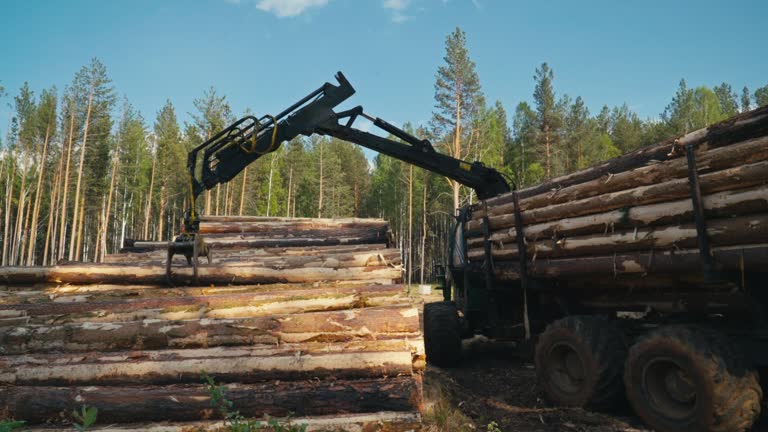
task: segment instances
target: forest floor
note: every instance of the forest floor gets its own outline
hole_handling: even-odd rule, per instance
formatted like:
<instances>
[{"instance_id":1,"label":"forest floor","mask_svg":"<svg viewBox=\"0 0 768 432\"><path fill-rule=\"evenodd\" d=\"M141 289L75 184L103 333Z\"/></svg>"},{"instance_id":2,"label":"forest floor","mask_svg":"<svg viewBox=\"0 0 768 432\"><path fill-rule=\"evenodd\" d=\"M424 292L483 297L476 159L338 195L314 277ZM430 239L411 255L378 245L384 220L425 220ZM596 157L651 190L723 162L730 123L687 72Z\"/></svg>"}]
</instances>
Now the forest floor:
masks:
<instances>
[{"instance_id":1,"label":"forest floor","mask_svg":"<svg viewBox=\"0 0 768 432\"><path fill-rule=\"evenodd\" d=\"M546 402L537 383L533 364L519 357L513 346L476 338L464 342L462 364L459 368L443 369L429 365L425 371L424 382L426 407L424 419L426 432L518 432L651 432L633 412L624 400L610 413L592 412L581 409L553 407ZM752 432L768 432L768 407L764 406L762 420L753 428ZM425 302L440 301L439 296L424 296Z\"/></svg>"}]
</instances>

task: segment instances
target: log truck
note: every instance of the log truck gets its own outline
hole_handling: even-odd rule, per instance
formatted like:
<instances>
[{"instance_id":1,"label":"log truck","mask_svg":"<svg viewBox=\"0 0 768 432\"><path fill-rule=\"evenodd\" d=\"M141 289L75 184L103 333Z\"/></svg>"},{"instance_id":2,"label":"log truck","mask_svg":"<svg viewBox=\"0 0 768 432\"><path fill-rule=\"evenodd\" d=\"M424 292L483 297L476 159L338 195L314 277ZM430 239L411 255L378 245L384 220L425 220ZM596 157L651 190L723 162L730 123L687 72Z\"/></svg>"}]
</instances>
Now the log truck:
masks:
<instances>
[{"instance_id":1,"label":"log truck","mask_svg":"<svg viewBox=\"0 0 768 432\"><path fill-rule=\"evenodd\" d=\"M661 431L739 431L750 427L759 416L762 392L754 367L768 365L768 328L765 324L765 274L734 272L714 277L695 165L689 166L691 195L706 282L699 292L678 294L659 285L650 297L626 296L614 302L590 302L590 291L577 288L563 277L535 274L527 268L537 261L529 253L520 200L532 194L521 195L501 173L478 162L468 162L437 152L428 140L421 139L363 110L362 106L338 112L334 109L356 92L341 72L336 75L337 84L326 83L277 115L245 116L188 153L190 208L185 214L184 231L169 248L169 256L183 252L195 266L199 255L211 255L198 231L200 217L193 202L202 192L232 179L252 162L297 136L324 135L351 142L452 179L474 190L481 203L457 209L447 268L438 265L444 300L424 305L425 343L428 363L445 367L457 366L461 358L462 340L481 334L494 339L511 339L534 356L540 387L552 404L602 409L614 405L626 395L636 412L652 427ZM502 278L495 266L488 203L502 198L512 210L507 216L516 232L515 278ZM574 177L585 183L611 174L608 168L598 168L528 189L546 192L574 184ZM361 116L400 142L354 128L353 124ZM484 251L480 259L469 259L468 237L481 237ZM768 113L752 123L752 135L768 131Z\"/></svg>"}]
</instances>

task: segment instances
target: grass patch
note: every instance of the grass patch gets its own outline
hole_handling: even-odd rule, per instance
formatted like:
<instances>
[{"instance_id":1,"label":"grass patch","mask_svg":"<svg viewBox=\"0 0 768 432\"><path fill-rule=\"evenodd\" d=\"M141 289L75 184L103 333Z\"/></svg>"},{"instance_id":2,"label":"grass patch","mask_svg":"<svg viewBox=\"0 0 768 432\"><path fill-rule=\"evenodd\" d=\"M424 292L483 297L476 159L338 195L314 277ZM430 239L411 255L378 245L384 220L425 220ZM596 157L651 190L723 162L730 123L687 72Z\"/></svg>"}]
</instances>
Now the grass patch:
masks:
<instances>
[{"instance_id":1,"label":"grass patch","mask_svg":"<svg viewBox=\"0 0 768 432\"><path fill-rule=\"evenodd\" d=\"M425 411L423 415L423 432L475 432L477 428L472 419L468 417L456 406L452 402L447 391L439 382L433 381L424 387L425 405Z\"/></svg>"}]
</instances>

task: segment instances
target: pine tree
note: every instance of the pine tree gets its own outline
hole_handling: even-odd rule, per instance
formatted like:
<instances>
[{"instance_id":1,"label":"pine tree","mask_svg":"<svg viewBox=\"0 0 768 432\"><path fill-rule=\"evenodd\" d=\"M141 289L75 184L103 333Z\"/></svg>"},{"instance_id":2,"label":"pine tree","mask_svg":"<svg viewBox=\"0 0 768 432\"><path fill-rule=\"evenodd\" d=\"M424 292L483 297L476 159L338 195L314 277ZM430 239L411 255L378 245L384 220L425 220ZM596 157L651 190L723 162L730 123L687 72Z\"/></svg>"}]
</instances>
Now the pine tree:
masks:
<instances>
[{"instance_id":1,"label":"pine tree","mask_svg":"<svg viewBox=\"0 0 768 432\"><path fill-rule=\"evenodd\" d=\"M475 63L470 59L466 43L466 34L458 27L453 32L447 36L445 45L446 53L444 58L445 64L439 67L436 77L435 90L435 98L436 102L431 123L434 135L439 138L439 148L456 159L465 159L473 153L470 143L467 139L465 130L472 122L477 112L478 100L483 96L478 76L475 70ZM454 205L457 209L460 205L460 194L461 184L452 180L448 180L453 192Z\"/></svg>"},{"instance_id":2,"label":"pine tree","mask_svg":"<svg viewBox=\"0 0 768 432\"><path fill-rule=\"evenodd\" d=\"M36 164L38 170L34 203L30 231L30 236L26 258L26 265L34 265L35 261L35 256L38 234L38 227L43 190L43 180L46 174L46 169L49 145L50 141L54 137L57 125L57 105L56 88L48 90L44 90L41 94L37 109L35 121L36 135L37 140L42 141L42 149Z\"/></svg>"},{"instance_id":3,"label":"pine tree","mask_svg":"<svg viewBox=\"0 0 768 432\"><path fill-rule=\"evenodd\" d=\"M186 152L181 139L180 129L177 120L173 104L168 100L158 113L154 125L154 134L156 138L157 176L156 182L159 188L159 203L158 207L159 215L157 222L157 238L161 240L165 239L164 227L168 215L167 210L169 204L169 196L188 196L186 172Z\"/></svg>"},{"instance_id":4,"label":"pine tree","mask_svg":"<svg viewBox=\"0 0 768 432\"><path fill-rule=\"evenodd\" d=\"M555 163L556 156L559 151L559 135L562 122L562 115L557 103L553 83L554 78L553 71L546 63L542 63L542 65L536 69L534 79L536 84L533 95L536 106L537 120L537 126L541 133L538 144L539 151L543 158L545 174L546 178L551 178L554 174L556 170Z\"/></svg>"},{"instance_id":5,"label":"pine tree","mask_svg":"<svg viewBox=\"0 0 768 432\"><path fill-rule=\"evenodd\" d=\"M754 93L754 98L755 104L759 107L768 106L768 85L757 89Z\"/></svg>"},{"instance_id":6,"label":"pine tree","mask_svg":"<svg viewBox=\"0 0 768 432\"><path fill-rule=\"evenodd\" d=\"M694 89L694 107L692 115L692 129L694 130L706 127L724 119L728 116L722 113L720 102L716 94L711 90L703 85Z\"/></svg>"},{"instance_id":7,"label":"pine tree","mask_svg":"<svg viewBox=\"0 0 768 432\"><path fill-rule=\"evenodd\" d=\"M678 89L671 103L665 109L662 115L662 118L669 128L670 134L679 135L685 134L693 130L694 91L688 89L685 79L681 79Z\"/></svg>"},{"instance_id":8,"label":"pine tree","mask_svg":"<svg viewBox=\"0 0 768 432\"><path fill-rule=\"evenodd\" d=\"M729 117L735 115L739 109L737 96L730 84L724 82L719 85L715 86L713 90L717 97L719 102L721 113Z\"/></svg>"},{"instance_id":9,"label":"pine tree","mask_svg":"<svg viewBox=\"0 0 768 432\"><path fill-rule=\"evenodd\" d=\"M535 156L535 148L538 137L538 130L536 122L536 113L527 102L521 102L516 106L513 122L513 150L507 158L513 169L513 171L517 173L516 177L518 186L529 184L527 174L531 164L537 163Z\"/></svg>"},{"instance_id":10,"label":"pine tree","mask_svg":"<svg viewBox=\"0 0 768 432\"><path fill-rule=\"evenodd\" d=\"M74 201L75 206L72 229L69 259L80 258L84 239L81 235L83 229L84 215L80 212L84 205L77 205L84 201L80 199L81 193L85 196L83 185L83 177L90 132L96 132L92 138L98 144L106 144L111 127L110 112L115 101L114 91L110 80L107 75L106 68L99 60L94 58L88 66L84 66L77 74L73 86L77 93L78 97L85 97L87 101L81 108L86 114L81 128L83 128ZM95 146L93 154L89 160L88 179L85 181L103 182L106 177L105 167L103 162L109 150L105 145Z\"/></svg>"},{"instance_id":11,"label":"pine tree","mask_svg":"<svg viewBox=\"0 0 768 432\"><path fill-rule=\"evenodd\" d=\"M191 114L193 121L194 128L189 129L189 131L199 134L201 142L210 138L233 122L234 118L230 107L225 96L219 96L213 86L204 92L203 97L194 100L193 104L198 113ZM220 208L220 191L221 185L217 185L216 192L216 201L212 206L210 190L205 192L205 214L211 214L212 208Z\"/></svg>"},{"instance_id":12,"label":"pine tree","mask_svg":"<svg viewBox=\"0 0 768 432\"><path fill-rule=\"evenodd\" d=\"M750 98L750 94L749 90L747 86L744 86L742 90L741 103L741 112L745 112L750 110L751 103Z\"/></svg>"},{"instance_id":13,"label":"pine tree","mask_svg":"<svg viewBox=\"0 0 768 432\"><path fill-rule=\"evenodd\" d=\"M611 113L610 125L610 137L613 144L623 153L633 150L641 146L642 140L642 122L636 113L632 112L626 103L619 107L614 107Z\"/></svg>"},{"instance_id":14,"label":"pine tree","mask_svg":"<svg viewBox=\"0 0 768 432\"><path fill-rule=\"evenodd\" d=\"M36 141L36 114L37 108L34 98L34 93L26 81L20 90L19 95L14 98L17 119L19 127L18 132L18 141L17 150L22 154L17 160L21 162L21 183L17 200L16 225L11 252L11 264L22 264L22 254L28 234L25 228L25 218L28 214L27 209L28 205L29 189L27 183L29 170L32 166L31 162L35 153Z\"/></svg>"},{"instance_id":15,"label":"pine tree","mask_svg":"<svg viewBox=\"0 0 768 432\"><path fill-rule=\"evenodd\" d=\"M569 108L565 121L565 144L568 158L572 160L574 169L580 169L586 166L585 144L590 141L591 137L595 132L594 123L590 121L590 116L589 111L580 95Z\"/></svg>"}]
</instances>

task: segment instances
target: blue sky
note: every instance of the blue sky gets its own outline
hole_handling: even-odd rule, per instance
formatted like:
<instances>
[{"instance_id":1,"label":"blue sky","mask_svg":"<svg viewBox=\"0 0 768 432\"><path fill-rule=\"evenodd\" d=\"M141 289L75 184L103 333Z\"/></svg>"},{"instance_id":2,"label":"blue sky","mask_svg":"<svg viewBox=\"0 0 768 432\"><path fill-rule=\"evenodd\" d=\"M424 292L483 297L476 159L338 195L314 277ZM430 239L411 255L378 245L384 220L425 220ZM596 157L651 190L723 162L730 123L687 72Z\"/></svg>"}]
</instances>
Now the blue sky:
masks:
<instances>
[{"instance_id":1,"label":"blue sky","mask_svg":"<svg viewBox=\"0 0 768 432\"><path fill-rule=\"evenodd\" d=\"M25 80L37 91L55 84L61 91L81 66L98 56L106 65L119 95L126 95L150 123L167 98L175 104L180 120L188 120L193 100L211 85L227 96L236 115L249 107L258 114L277 113L342 70L358 91L348 105L362 104L367 111L395 123L428 121L434 105L434 74L443 60L445 36L458 25L467 32L470 56L475 60L483 89L489 101L500 99L510 114L519 101L532 99L534 67L545 61L553 67L557 94L581 95L594 113L605 103L612 106L626 102L643 117L656 117L668 103L682 76L693 86L730 82L739 92L745 84L751 89L768 84L768 1L616 1L392 0L153 0L114 1L96 0L44 1L0 0L0 83L13 95ZM9 121L11 96L0 101L0 132L4 134Z\"/></svg>"}]
</instances>

